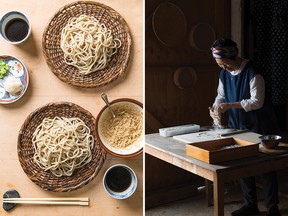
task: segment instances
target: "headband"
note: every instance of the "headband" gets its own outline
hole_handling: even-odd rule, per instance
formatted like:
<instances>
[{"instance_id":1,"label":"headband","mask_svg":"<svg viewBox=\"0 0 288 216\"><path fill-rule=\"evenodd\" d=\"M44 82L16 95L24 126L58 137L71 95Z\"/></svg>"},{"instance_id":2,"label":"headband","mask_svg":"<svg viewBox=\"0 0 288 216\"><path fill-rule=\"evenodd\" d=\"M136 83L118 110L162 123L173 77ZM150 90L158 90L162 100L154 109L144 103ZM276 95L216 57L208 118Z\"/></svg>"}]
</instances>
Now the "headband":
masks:
<instances>
[{"instance_id":1,"label":"headband","mask_svg":"<svg viewBox=\"0 0 288 216\"><path fill-rule=\"evenodd\" d=\"M212 47L211 49L213 58L217 59L228 58L234 57L238 55L238 51L237 47Z\"/></svg>"}]
</instances>

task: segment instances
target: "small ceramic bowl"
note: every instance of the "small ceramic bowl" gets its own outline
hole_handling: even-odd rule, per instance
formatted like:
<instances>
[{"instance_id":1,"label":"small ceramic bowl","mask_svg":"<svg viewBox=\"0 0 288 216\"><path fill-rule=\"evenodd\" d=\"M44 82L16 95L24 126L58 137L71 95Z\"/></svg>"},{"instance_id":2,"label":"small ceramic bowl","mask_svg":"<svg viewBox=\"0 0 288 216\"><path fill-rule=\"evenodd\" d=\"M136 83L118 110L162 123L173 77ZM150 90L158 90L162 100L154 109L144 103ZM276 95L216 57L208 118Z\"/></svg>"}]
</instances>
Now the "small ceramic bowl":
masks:
<instances>
[{"instance_id":1,"label":"small ceramic bowl","mask_svg":"<svg viewBox=\"0 0 288 216\"><path fill-rule=\"evenodd\" d=\"M5 41L11 44L17 45L21 44L27 40L31 32L31 26L28 17L23 13L19 11L10 11L3 15L3 16L0 20L0 34Z\"/></svg>"},{"instance_id":2,"label":"small ceramic bowl","mask_svg":"<svg viewBox=\"0 0 288 216\"><path fill-rule=\"evenodd\" d=\"M103 180L103 185L106 192L112 197L116 199L125 199L129 197L136 191L138 183L136 174L135 173L131 168L125 165L121 164L116 164L107 169L107 170L104 175Z\"/></svg>"},{"instance_id":3,"label":"small ceramic bowl","mask_svg":"<svg viewBox=\"0 0 288 216\"><path fill-rule=\"evenodd\" d=\"M107 105L101 110L96 119L95 128L96 134L96 138L100 145L109 153L115 156L122 158L128 158L136 156L143 152L143 107L142 103L133 99L127 98L121 98L110 102L112 109L116 116L114 119ZM134 132L136 126L138 129L136 135ZM133 119L129 118L133 116Z\"/></svg>"},{"instance_id":4,"label":"small ceramic bowl","mask_svg":"<svg viewBox=\"0 0 288 216\"><path fill-rule=\"evenodd\" d=\"M264 136L260 136L259 139L261 139L261 144L262 144L264 148L268 149L272 149L276 148L279 144L279 140L280 141L282 137L278 135L262 135Z\"/></svg>"}]
</instances>

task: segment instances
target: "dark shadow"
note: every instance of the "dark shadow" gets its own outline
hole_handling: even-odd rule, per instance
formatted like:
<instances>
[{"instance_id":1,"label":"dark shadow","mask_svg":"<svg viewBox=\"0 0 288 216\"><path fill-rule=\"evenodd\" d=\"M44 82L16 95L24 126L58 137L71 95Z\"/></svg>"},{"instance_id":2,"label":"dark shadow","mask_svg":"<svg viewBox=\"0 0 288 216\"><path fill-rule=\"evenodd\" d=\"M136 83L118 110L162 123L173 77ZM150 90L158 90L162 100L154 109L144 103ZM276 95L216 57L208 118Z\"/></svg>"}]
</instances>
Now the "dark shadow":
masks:
<instances>
[{"instance_id":1,"label":"dark shadow","mask_svg":"<svg viewBox=\"0 0 288 216\"><path fill-rule=\"evenodd\" d=\"M40 53L39 54L39 50L37 50L36 43L33 33L33 31L31 31L31 33L28 39L23 44L17 45L18 48L22 50L22 51L26 53L24 54L30 56L31 58L36 57L38 57Z\"/></svg>"}]
</instances>

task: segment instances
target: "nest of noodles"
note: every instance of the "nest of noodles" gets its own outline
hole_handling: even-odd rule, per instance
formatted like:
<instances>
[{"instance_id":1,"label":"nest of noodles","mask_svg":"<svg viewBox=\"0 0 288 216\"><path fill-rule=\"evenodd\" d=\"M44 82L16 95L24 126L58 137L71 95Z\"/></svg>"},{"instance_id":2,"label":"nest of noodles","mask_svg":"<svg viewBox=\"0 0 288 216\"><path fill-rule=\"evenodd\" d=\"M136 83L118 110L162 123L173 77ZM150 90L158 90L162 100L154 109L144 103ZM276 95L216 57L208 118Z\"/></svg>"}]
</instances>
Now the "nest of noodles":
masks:
<instances>
[{"instance_id":1,"label":"nest of noodles","mask_svg":"<svg viewBox=\"0 0 288 216\"><path fill-rule=\"evenodd\" d=\"M132 40L130 35L130 31L126 21L122 18L120 14L111 8L103 4L92 1L78 1L64 6L55 14L49 22L44 31L42 41L42 47L44 56L49 67L54 74L61 80L71 85L81 87L98 87L106 85L120 77L124 74L128 65L131 49ZM105 69L86 75L81 75L76 67L66 64L64 60L64 53L60 46L61 32L68 22L69 19L73 17L78 17L84 14L95 17L101 23L105 24L107 28L111 30L114 38L118 38L122 44Z\"/></svg>"},{"instance_id":2,"label":"nest of noodles","mask_svg":"<svg viewBox=\"0 0 288 216\"><path fill-rule=\"evenodd\" d=\"M50 103L37 109L28 116L21 127L18 137L18 157L21 165L24 171L33 182L45 190L57 192L66 192L75 190L82 187L92 181L98 174L106 158L106 153L100 146L95 137L94 123L95 119L90 112L73 103L63 102L59 102L55 103ZM77 117L84 121L86 125L90 128L91 132L94 137L95 141L92 151L93 158L89 163L82 167L75 170L71 176L67 176L57 177L49 171L45 171L38 166L34 161L33 156L35 151L32 142L33 133L38 125L42 122L44 118L53 118L57 116L60 117L68 117L66 118Z\"/></svg>"}]
</instances>

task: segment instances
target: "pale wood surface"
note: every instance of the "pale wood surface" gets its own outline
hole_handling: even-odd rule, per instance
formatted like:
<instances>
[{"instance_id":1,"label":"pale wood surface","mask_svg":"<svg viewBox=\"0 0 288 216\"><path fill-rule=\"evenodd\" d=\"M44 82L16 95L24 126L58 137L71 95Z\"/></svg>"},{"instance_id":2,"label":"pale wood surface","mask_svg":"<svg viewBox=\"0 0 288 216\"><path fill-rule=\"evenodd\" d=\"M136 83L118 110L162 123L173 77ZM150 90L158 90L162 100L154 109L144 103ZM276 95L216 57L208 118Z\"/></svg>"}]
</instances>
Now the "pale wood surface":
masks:
<instances>
[{"instance_id":1,"label":"pale wood surface","mask_svg":"<svg viewBox=\"0 0 288 216\"><path fill-rule=\"evenodd\" d=\"M18 10L24 12L29 18L32 25L32 33L29 39L25 44L18 46L8 44L1 38L0 43L1 49L0 54L8 54L19 58L26 66L29 72L30 78L30 83L27 91L23 97L18 101L9 105L0 105L0 195L11 188L15 189L20 193L21 197L90 197L90 207L74 206L31 206L27 205L17 206L13 211L8 213L0 207L0 215L26 216L51 215L57 216L68 215L86 216L109 215L143 215L143 154L131 159L124 159L118 158L108 155L106 160L100 172L92 182L80 189L73 192L65 193L57 193L45 191L32 182L26 175L22 169L18 160L17 151L17 140L19 129L28 115L37 108L51 102L62 101L66 101L75 103L89 111L96 117L100 110L105 105L100 96L101 92L105 91L110 101L122 97L129 97L143 102L143 0L99 0L98 2L108 5L120 13L129 25L133 42L130 63L126 75L106 86L97 89L93 88L85 89L71 86L61 81L51 72L46 63L42 51L42 35L45 27L50 19L58 9L65 5L75 1L67 0L40 0L36 1L30 0L11 0L13 1L0 0L0 16L11 10ZM108 167L118 163L125 164L129 166L136 172L139 183L135 194L131 197L125 200L117 200L110 197L104 190L102 184L102 180L104 173Z\"/></svg>"}]
</instances>

